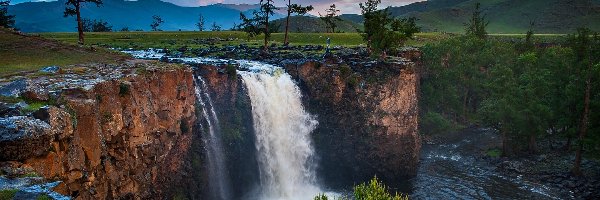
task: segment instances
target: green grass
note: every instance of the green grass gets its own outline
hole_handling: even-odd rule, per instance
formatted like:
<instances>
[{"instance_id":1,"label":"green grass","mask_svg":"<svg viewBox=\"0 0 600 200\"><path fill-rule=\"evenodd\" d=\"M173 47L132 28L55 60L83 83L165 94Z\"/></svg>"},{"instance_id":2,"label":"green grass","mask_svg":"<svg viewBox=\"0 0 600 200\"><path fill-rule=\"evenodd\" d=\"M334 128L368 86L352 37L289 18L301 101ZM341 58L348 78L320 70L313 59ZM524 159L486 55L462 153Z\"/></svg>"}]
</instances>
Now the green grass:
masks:
<instances>
[{"instance_id":1,"label":"green grass","mask_svg":"<svg viewBox=\"0 0 600 200\"><path fill-rule=\"evenodd\" d=\"M11 200L13 199L15 195L18 191L17 189L10 189L6 190L0 190L0 200Z\"/></svg>"},{"instance_id":2,"label":"green grass","mask_svg":"<svg viewBox=\"0 0 600 200\"><path fill-rule=\"evenodd\" d=\"M263 45L263 39L262 35L252 38L248 38L244 32L232 31L222 31L220 32L121 32L99 33L86 33L86 40L88 44L99 45L108 47L141 49L154 48L176 49L185 46L189 48L206 48L210 46L223 46L245 44L256 47ZM366 45L359 33L290 33L289 36L291 45L326 45L326 39L331 37L331 46L344 46L349 47ZM430 41L435 40L439 40L447 37L447 35L436 33L421 33L416 35L416 40L408 41L407 44L414 46L421 46ZM73 44L77 43L77 33L42 33L40 36ZM279 45L283 43L284 37L284 33L273 33L270 42ZM218 41L213 39L218 38L225 41Z\"/></svg>"},{"instance_id":3,"label":"green grass","mask_svg":"<svg viewBox=\"0 0 600 200\"><path fill-rule=\"evenodd\" d=\"M0 76L12 75L17 72L28 71L36 71L46 66L57 65L63 67L74 64L78 64L94 62L101 63L112 63L127 57L123 55L101 48L96 48L92 49L88 47L83 48L37 37L24 36L16 34L5 29L0 29Z\"/></svg>"}]
</instances>

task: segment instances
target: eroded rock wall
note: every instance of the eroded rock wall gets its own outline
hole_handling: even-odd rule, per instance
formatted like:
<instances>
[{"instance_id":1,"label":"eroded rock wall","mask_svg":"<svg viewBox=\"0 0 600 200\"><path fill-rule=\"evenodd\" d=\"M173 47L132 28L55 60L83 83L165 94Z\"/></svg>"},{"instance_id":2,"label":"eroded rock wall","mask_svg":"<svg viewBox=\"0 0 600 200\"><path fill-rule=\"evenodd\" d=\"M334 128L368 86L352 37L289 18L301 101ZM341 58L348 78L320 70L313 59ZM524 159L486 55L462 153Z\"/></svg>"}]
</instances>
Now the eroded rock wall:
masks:
<instances>
[{"instance_id":1,"label":"eroded rock wall","mask_svg":"<svg viewBox=\"0 0 600 200\"><path fill-rule=\"evenodd\" d=\"M48 117L46 121L52 127L41 135L49 136L45 143L40 143L34 148L47 149L42 153L37 152L30 157L16 159L31 167L42 176L63 181L55 190L78 199L159 199L170 198L178 192L176 188L183 187L186 182L186 171L190 170L188 154L194 137L193 130L195 119L195 97L192 70L184 67L171 67L163 69L140 70L136 73L122 78L106 80L98 83L88 89L80 88L62 89L54 104L47 109Z\"/></svg>"},{"instance_id":2,"label":"eroded rock wall","mask_svg":"<svg viewBox=\"0 0 600 200\"><path fill-rule=\"evenodd\" d=\"M421 145L418 133L418 89L419 85L418 62L403 60L387 63L373 63L351 64L330 60L326 63L312 62L296 64L289 64L285 67L291 75L297 79L303 89L305 104L311 114L316 114L319 122L318 128L313 132L316 149L320 157L319 175L326 184L336 187L346 188L356 183L367 181L374 176L384 180L391 185L398 180L416 175L420 149Z\"/></svg>"}]
</instances>

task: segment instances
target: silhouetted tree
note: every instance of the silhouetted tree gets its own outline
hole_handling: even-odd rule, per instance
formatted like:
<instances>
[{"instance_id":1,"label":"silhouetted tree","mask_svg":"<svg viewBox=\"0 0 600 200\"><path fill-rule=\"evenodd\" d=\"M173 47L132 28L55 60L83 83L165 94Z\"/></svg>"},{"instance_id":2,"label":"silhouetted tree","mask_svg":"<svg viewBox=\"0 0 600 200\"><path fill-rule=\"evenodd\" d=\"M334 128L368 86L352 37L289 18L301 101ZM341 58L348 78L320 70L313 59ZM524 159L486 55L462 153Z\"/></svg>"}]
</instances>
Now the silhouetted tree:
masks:
<instances>
[{"instance_id":1,"label":"silhouetted tree","mask_svg":"<svg viewBox=\"0 0 600 200\"><path fill-rule=\"evenodd\" d=\"M480 9L481 4L477 3L475 6L475 10L473 13L471 18L468 23L465 24L465 27L466 35L476 37L484 40L487 35L486 28L490 21L486 21L485 17Z\"/></svg>"},{"instance_id":2,"label":"silhouetted tree","mask_svg":"<svg viewBox=\"0 0 600 200\"><path fill-rule=\"evenodd\" d=\"M329 7L331 8L326 9L326 13L325 16L322 16L319 12L320 18L320 19L324 21L326 24L328 32L330 28L332 33L335 33L335 29L337 26L336 21L341 21L341 18L339 18L338 13L341 11L337 9L335 4L333 4Z\"/></svg>"},{"instance_id":3,"label":"silhouetted tree","mask_svg":"<svg viewBox=\"0 0 600 200\"><path fill-rule=\"evenodd\" d=\"M112 26L109 25L108 22L106 22L102 20L92 20L84 18L83 20L82 18L82 28L84 32L111 32L112 30Z\"/></svg>"},{"instance_id":4,"label":"silhouetted tree","mask_svg":"<svg viewBox=\"0 0 600 200\"><path fill-rule=\"evenodd\" d=\"M152 31L161 31L163 30L159 29L159 26L164 23L163 19L159 16L158 15L154 15L152 16L153 20L150 26L151 26Z\"/></svg>"},{"instance_id":5,"label":"silhouetted tree","mask_svg":"<svg viewBox=\"0 0 600 200\"><path fill-rule=\"evenodd\" d=\"M237 29L243 31L247 33L249 39L258 35L262 32L263 28L262 30L260 27L262 23L263 22L262 17L257 11L253 11L253 18L249 18L244 15L243 13L240 13L240 19L242 23L238 25Z\"/></svg>"},{"instance_id":6,"label":"silhouetted tree","mask_svg":"<svg viewBox=\"0 0 600 200\"><path fill-rule=\"evenodd\" d=\"M196 24L197 28L198 26L199 31L204 31L205 21L205 19L203 15L201 14L199 14L198 22Z\"/></svg>"},{"instance_id":7,"label":"silhouetted tree","mask_svg":"<svg viewBox=\"0 0 600 200\"><path fill-rule=\"evenodd\" d=\"M221 31L222 27L215 22L214 21L211 27L211 31Z\"/></svg>"},{"instance_id":8,"label":"silhouetted tree","mask_svg":"<svg viewBox=\"0 0 600 200\"><path fill-rule=\"evenodd\" d=\"M129 32L129 30L130 32L129 27L124 27L119 31L124 32Z\"/></svg>"},{"instance_id":9,"label":"silhouetted tree","mask_svg":"<svg viewBox=\"0 0 600 200\"><path fill-rule=\"evenodd\" d=\"M65 8L64 15L66 17L75 15L76 16L76 20L78 24L78 34L79 38L78 43L80 44L84 44L84 38L83 27L80 9L82 4L85 3L93 3L97 5L98 6L102 5L102 0L67 0L66 5L67 7Z\"/></svg>"},{"instance_id":10,"label":"silhouetted tree","mask_svg":"<svg viewBox=\"0 0 600 200\"><path fill-rule=\"evenodd\" d=\"M267 51L268 49L268 40L270 37L269 20L269 16L273 15L275 10L279 10L274 5L274 0L261 0L260 2L261 8L260 6L260 11L259 13L263 16L264 22L263 20L264 28L264 36L265 34L264 41L264 50Z\"/></svg>"},{"instance_id":11,"label":"silhouetted tree","mask_svg":"<svg viewBox=\"0 0 600 200\"><path fill-rule=\"evenodd\" d=\"M289 33L289 22L291 14L295 13L299 15L304 15L308 12L312 11L314 9L312 5L311 5L304 7L298 4L291 4L291 0L288 0L287 9L287 14L285 30L284 44L287 45L289 44L288 31Z\"/></svg>"},{"instance_id":12,"label":"silhouetted tree","mask_svg":"<svg viewBox=\"0 0 600 200\"><path fill-rule=\"evenodd\" d=\"M14 28L15 21L14 18L16 16L12 15L9 15L8 12L8 7L10 3L10 0L8 0L4 1L0 0L0 26L2 26L8 28Z\"/></svg>"}]
</instances>

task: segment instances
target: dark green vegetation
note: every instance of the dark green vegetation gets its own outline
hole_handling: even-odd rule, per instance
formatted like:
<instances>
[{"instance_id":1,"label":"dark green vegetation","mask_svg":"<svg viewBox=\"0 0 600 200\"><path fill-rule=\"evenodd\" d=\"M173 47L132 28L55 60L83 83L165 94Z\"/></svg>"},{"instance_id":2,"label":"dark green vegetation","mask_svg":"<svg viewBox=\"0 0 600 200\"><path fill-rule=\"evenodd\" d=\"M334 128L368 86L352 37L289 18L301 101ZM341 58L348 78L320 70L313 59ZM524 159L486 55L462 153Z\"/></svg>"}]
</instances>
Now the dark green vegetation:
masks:
<instances>
[{"instance_id":1,"label":"dark green vegetation","mask_svg":"<svg viewBox=\"0 0 600 200\"><path fill-rule=\"evenodd\" d=\"M384 183L379 181L376 176L367 183L362 183L354 187L354 199L359 200L408 200L408 195L398 194L393 195L389 193L390 188L387 187ZM327 200L330 198L323 194L321 194L314 197L314 200ZM340 197L331 199L344 200L351 198L345 197Z\"/></svg>"},{"instance_id":2,"label":"dark green vegetation","mask_svg":"<svg viewBox=\"0 0 600 200\"><path fill-rule=\"evenodd\" d=\"M291 16L290 18L289 31L295 33L323 33L327 32L327 27L326 23L322 20L318 18L310 16ZM351 21L343 19L339 21L335 21L336 27L336 32L347 33L354 33L358 30L362 30L362 25ZM286 19L278 19L271 22L276 26L274 27L278 27L277 32L284 32Z\"/></svg>"},{"instance_id":3,"label":"dark green vegetation","mask_svg":"<svg viewBox=\"0 0 600 200\"><path fill-rule=\"evenodd\" d=\"M12 200L15 195L18 191L19 190L13 189L10 189L6 190L0 190L0 200Z\"/></svg>"},{"instance_id":4,"label":"dark green vegetation","mask_svg":"<svg viewBox=\"0 0 600 200\"><path fill-rule=\"evenodd\" d=\"M83 31L84 33L82 18L81 14L81 10L84 4L88 3L92 3L98 6L102 5L102 0L67 0L66 3L66 7L64 13L64 17L75 16L76 18L78 34L79 41L77 42L80 44L84 44L84 40Z\"/></svg>"},{"instance_id":5,"label":"dark green vegetation","mask_svg":"<svg viewBox=\"0 0 600 200\"><path fill-rule=\"evenodd\" d=\"M525 152L536 153L540 142L549 143L551 149L559 148L553 145L555 141L564 141L564 149L573 149L572 145L593 158L600 154L600 116L594 110L600 109L600 38L596 35L591 35L588 29L579 29L577 35L571 35L553 43L541 43L529 35L519 40L492 37L485 39L479 38L474 35L457 37L424 46L423 50L425 66L423 73L421 90L422 130L423 134L434 134L452 127L460 127L466 125L477 124L493 127L502 135L503 145L502 154L506 156ZM578 174L577 163L574 170Z\"/></svg>"},{"instance_id":6,"label":"dark green vegetation","mask_svg":"<svg viewBox=\"0 0 600 200\"><path fill-rule=\"evenodd\" d=\"M416 26L414 18L404 19L400 19L392 17L387 8L382 10L376 9L381 2L381 0L368 0L367 2L358 4L361 8L364 19L364 33L362 33L363 40L365 41L370 52L374 50L376 54L380 54L384 58L386 57L388 51L393 51L404 44L406 40L411 39L414 34L420 32L420 28Z\"/></svg>"},{"instance_id":7,"label":"dark green vegetation","mask_svg":"<svg viewBox=\"0 0 600 200\"><path fill-rule=\"evenodd\" d=\"M114 63L120 60L128 58L127 56L107 50L103 48L82 48L54 41L48 40L38 37L20 35L11 31L4 29L0 29L0 76L14 75L14 73L22 71L34 71L46 66L57 65L64 67L75 64L80 64L93 62L98 63ZM76 42L76 33L72 33L73 41Z\"/></svg>"},{"instance_id":8,"label":"dark green vegetation","mask_svg":"<svg viewBox=\"0 0 600 200\"><path fill-rule=\"evenodd\" d=\"M0 26L8 28L10 28L14 27L15 22L14 17L16 16L8 14L8 5L10 4L10 0L0 0Z\"/></svg>"},{"instance_id":9,"label":"dark green vegetation","mask_svg":"<svg viewBox=\"0 0 600 200\"><path fill-rule=\"evenodd\" d=\"M490 21L488 32L493 33L523 33L530 29L530 22L535 21L535 31L541 33L574 33L576 28L585 26L595 31L600 31L600 0L577 0L573 1L557 0L442 0L430 0L411 4L403 7L393 7L389 9L392 15L398 17L414 17L418 19L417 23L425 32L437 31L444 32L463 33L464 29L463 25L472 15L476 3L481 3L481 9ZM357 15L345 15L341 17L345 19L350 19L357 23L362 23L362 18Z\"/></svg>"}]
</instances>

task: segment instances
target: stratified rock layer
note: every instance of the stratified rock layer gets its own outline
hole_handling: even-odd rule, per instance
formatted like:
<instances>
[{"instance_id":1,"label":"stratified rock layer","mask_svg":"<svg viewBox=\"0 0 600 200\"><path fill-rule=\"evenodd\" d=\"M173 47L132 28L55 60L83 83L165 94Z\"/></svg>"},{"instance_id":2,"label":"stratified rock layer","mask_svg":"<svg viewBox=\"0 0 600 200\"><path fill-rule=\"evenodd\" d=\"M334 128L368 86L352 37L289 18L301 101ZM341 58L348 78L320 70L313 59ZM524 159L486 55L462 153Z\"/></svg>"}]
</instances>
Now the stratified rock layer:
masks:
<instances>
[{"instance_id":1,"label":"stratified rock layer","mask_svg":"<svg viewBox=\"0 0 600 200\"><path fill-rule=\"evenodd\" d=\"M330 60L326 63L312 62L297 65L291 64L286 65L288 72L300 82L305 96L305 103L310 113L317 115L319 125L314 135L317 151L320 155L319 170L321 179L329 185L345 188L359 182L364 182L375 176L386 181L391 185L404 178L416 175L420 149L421 145L418 133L418 89L419 85L418 62L401 59L392 62L382 63L373 62L350 65Z\"/></svg>"},{"instance_id":2,"label":"stratified rock layer","mask_svg":"<svg viewBox=\"0 0 600 200\"><path fill-rule=\"evenodd\" d=\"M195 98L193 78L191 69L173 65L157 68L147 68L151 63L140 67L136 64L130 67L114 68L110 77L97 74L97 79L82 78L85 87L73 87L51 88L55 79L58 84L62 77L70 77L70 75L57 75L37 87L59 94L47 110L48 118L43 121L31 119L50 126L39 126L45 129L20 136L17 131L13 131L14 138L2 139L3 144L11 142L11 152L20 147L27 155L16 156L3 152L3 160L17 160L32 167L42 177L64 181L55 189L61 193L80 199L155 199L172 198L178 186L185 184L185 172L189 170L187 157L192 141L195 118ZM93 80L90 86L86 80ZM2 128L5 132L13 129ZM38 140L45 137L43 143ZM28 144L19 146L20 142Z\"/></svg>"}]
</instances>

